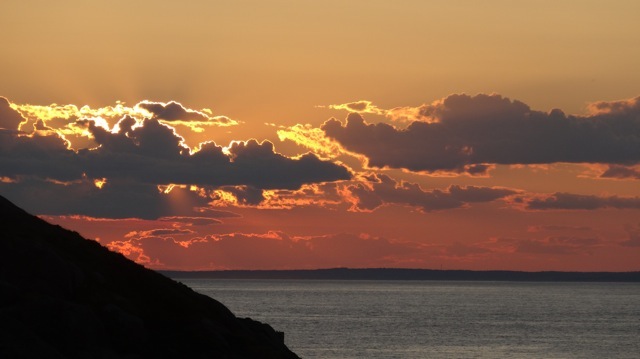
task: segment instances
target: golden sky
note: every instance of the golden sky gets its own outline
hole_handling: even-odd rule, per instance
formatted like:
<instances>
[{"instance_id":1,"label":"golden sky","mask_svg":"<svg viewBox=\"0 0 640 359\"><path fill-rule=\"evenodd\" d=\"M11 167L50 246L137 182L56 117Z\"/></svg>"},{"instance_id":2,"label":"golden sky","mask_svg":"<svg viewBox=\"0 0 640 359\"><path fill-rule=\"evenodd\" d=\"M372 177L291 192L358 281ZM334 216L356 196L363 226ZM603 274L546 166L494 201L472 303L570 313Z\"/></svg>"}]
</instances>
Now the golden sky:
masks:
<instances>
[{"instance_id":1,"label":"golden sky","mask_svg":"<svg viewBox=\"0 0 640 359\"><path fill-rule=\"evenodd\" d=\"M31 212L76 230L151 267L169 269L379 267L546 270L640 270L640 74L640 2L636 1L222 1L8 1L3 2L0 23L3 38L0 74L0 193Z\"/></svg>"}]
</instances>

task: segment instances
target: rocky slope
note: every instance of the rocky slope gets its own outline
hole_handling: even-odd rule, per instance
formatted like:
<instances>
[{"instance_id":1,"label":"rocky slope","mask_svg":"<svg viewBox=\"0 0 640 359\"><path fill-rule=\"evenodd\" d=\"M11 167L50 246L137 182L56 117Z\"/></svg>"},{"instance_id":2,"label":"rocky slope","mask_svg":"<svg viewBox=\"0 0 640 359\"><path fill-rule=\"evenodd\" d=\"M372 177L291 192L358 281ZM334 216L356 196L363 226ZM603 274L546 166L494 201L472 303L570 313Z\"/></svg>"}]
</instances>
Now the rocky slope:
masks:
<instances>
[{"instance_id":1,"label":"rocky slope","mask_svg":"<svg viewBox=\"0 0 640 359\"><path fill-rule=\"evenodd\" d=\"M50 224L21 210L0 196L0 357L5 358L299 358L283 344L283 336L267 325L248 319L237 318L222 304L160 274L145 268L103 247L97 242L84 239L78 234Z\"/></svg>"}]
</instances>

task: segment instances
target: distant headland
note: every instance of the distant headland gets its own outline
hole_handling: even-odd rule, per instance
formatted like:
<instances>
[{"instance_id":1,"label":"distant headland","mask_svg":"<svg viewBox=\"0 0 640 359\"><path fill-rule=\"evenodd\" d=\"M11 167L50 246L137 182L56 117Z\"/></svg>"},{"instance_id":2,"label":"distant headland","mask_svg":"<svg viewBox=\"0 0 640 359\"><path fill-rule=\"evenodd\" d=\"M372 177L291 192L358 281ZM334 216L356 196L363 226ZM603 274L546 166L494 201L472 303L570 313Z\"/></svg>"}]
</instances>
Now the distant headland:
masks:
<instances>
[{"instance_id":1,"label":"distant headland","mask_svg":"<svg viewBox=\"0 0 640 359\"><path fill-rule=\"evenodd\" d=\"M640 282L640 272L568 272L552 271L532 272L495 270L487 271L457 270L411 269L393 268L332 268L330 269L300 270L232 270L210 271L160 271L165 275L174 279L187 278L236 279L289 279L312 280L421 280L444 281L516 281L531 282L535 281L542 282Z\"/></svg>"}]
</instances>

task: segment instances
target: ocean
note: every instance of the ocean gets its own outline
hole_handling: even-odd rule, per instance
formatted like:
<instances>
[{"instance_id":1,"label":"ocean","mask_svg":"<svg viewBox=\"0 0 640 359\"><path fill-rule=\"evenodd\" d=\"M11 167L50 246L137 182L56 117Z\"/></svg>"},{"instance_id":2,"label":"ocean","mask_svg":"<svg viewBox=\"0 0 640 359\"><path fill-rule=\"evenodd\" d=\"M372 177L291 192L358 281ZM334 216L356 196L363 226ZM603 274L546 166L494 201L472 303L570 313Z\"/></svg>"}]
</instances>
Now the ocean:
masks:
<instances>
[{"instance_id":1,"label":"ocean","mask_svg":"<svg viewBox=\"0 0 640 359\"><path fill-rule=\"evenodd\" d=\"M507 282L411 281L269 280L193 279L179 280L199 292L219 300L240 317L248 317L268 323L277 330L285 332L285 342L290 349L305 359L476 358L640 358L640 283Z\"/></svg>"}]
</instances>

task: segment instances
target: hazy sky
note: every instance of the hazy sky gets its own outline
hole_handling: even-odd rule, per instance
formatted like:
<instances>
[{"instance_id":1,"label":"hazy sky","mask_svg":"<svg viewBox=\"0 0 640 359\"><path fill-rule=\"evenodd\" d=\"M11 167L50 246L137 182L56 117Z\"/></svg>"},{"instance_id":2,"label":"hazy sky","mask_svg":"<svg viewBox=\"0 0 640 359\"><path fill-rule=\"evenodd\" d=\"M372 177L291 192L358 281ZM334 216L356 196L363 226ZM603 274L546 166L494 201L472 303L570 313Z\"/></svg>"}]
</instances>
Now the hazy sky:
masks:
<instances>
[{"instance_id":1,"label":"hazy sky","mask_svg":"<svg viewBox=\"0 0 640 359\"><path fill-rule=\"evenodd\" d=\"M3 1L0 24L3 35L0 80L0 194L33 213L77 231L152 268L189 269L248 269L354 267L392 267L543 270L640 270L640 38L640 1L186 1Z\"/></svg>"}]
</instances>

